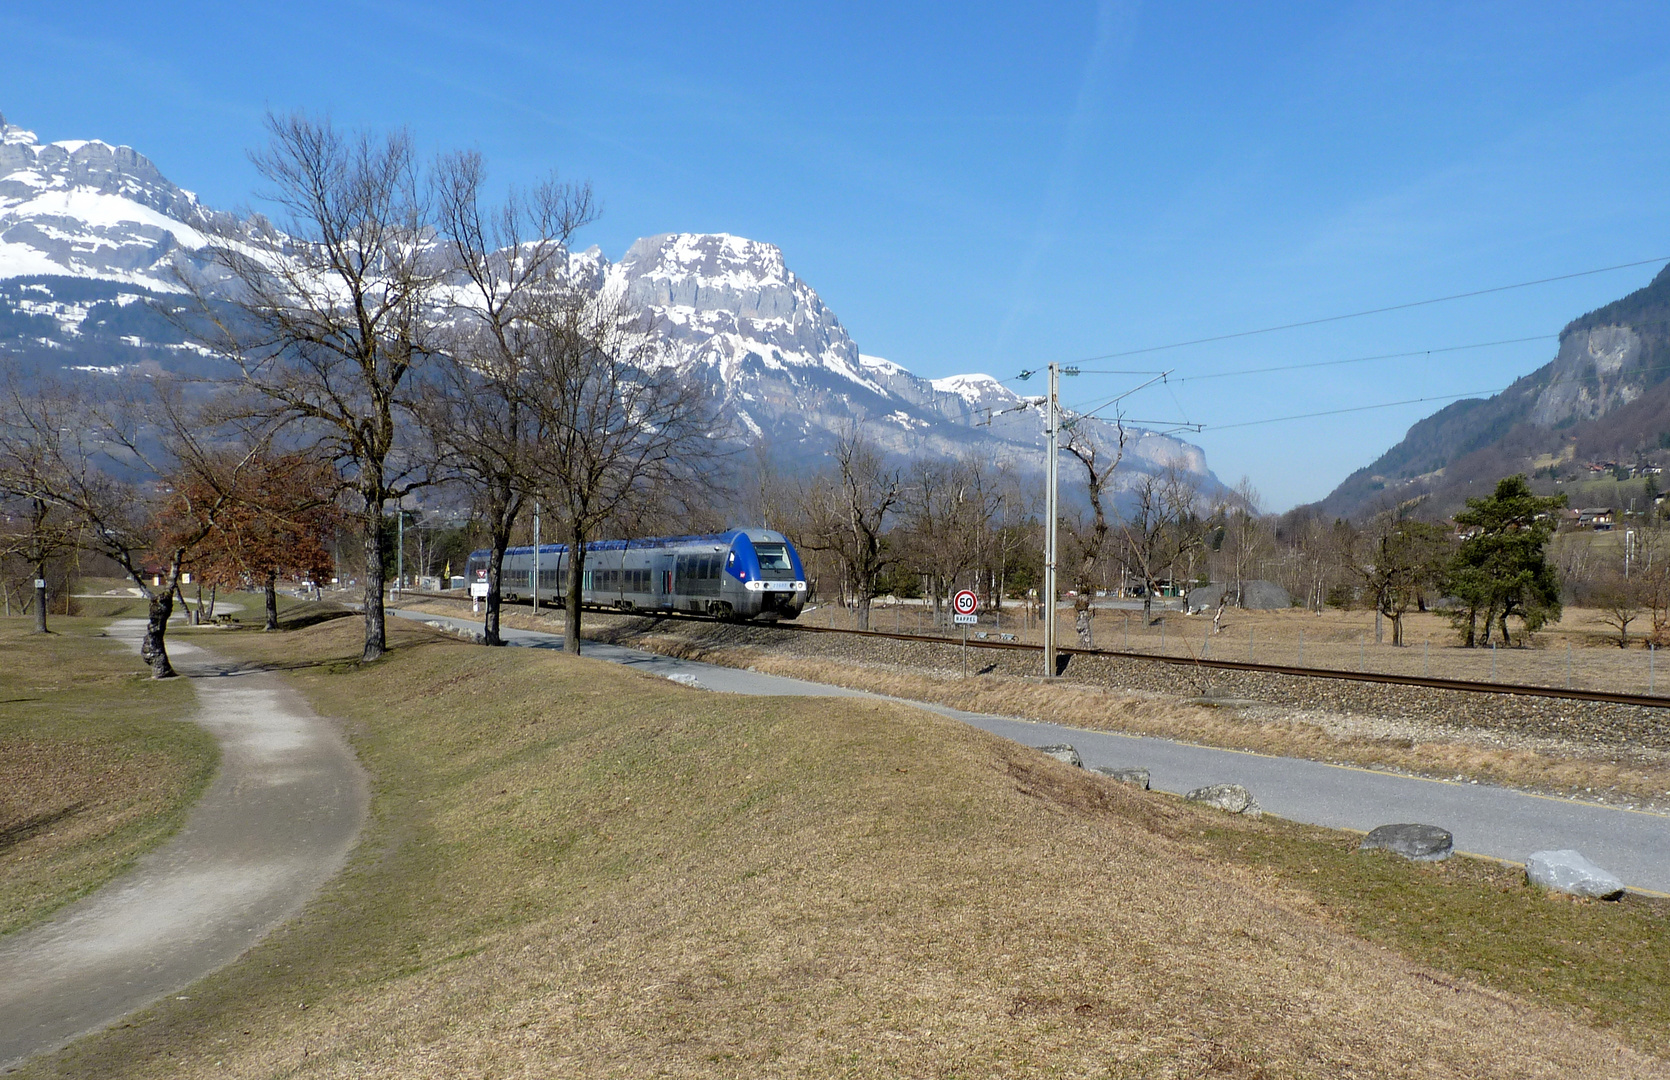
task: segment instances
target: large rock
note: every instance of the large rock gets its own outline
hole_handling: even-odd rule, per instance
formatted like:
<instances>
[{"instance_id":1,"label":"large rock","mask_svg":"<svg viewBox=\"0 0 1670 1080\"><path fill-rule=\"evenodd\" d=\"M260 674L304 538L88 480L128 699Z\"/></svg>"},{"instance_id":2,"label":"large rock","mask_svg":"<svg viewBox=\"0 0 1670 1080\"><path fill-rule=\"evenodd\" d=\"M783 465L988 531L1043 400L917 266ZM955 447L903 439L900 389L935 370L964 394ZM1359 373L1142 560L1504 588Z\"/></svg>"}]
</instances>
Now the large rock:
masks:
<instances>
[{"instance_id":1,"label":"large rock","mask_svg":"<svg viewBox=\"0 0 1670 1080\"><path fill-rule=\"evenodd\" d=\"M1068 744L1054 744L1036 747L1041 752L1066 764L1076 767L1083 768L1083 763L1081 757L1073 746Z\"/></svg>"},{"instance_id":2,"label":"large rock","mask_svg":"<svg viewBox=\"0 0 1670 1080\"><path fill-rule=\"evenodd\" d=\"M1147 768L1120 768L1108 766L1095 766L1092 771L1120 782L1138 786L1145 790L1150 789L1150 774Z\"/></svg>"},{"instance_id":3,"label":"large rock","mask_svg":"<svg viewBox=\"0 0 1670 1080\"><path fill-rule=\"evenodd\" d=\"M1526 860L1527 878L1531 883L1553 891L1603 899L1618 899L1626 888L1619 879L1591 862L1574 850L1547 850L1532 853Z\"/></svg>"},{"instance_id":4,"label":"large rock","mask_svg":"<svg viewBox=\"0 0 1670 1080\"><path fill-rule=\"evenodd\" d=\"M1359 850L1386 850L1414 861L1441 861L1453 855L1453 835L1440 827L1424 824L1404 823L1383 825L1370 831L1360 845Z\"/></svg>"},{"instance_id":5,"label":"large rock","mask_svg":"<svg viewBox=\"0 0 1670 1080\"><path fill-rule=\"evenodd\" d=\"M1247 789L1239 784L1217 784L1189 791L1185 796L1186 800L1234 813L1256 818L1262 816L1262 809Z\"/></svg>"},{"instance_id":6,"label":"large rock","mask_svg":"<svg viewBox=\"0 0 1670 1080\"><path fill-rule=\"evenodd\" d=\"M1241 607L1250 610L1282 610L1292 606L1292 597L1281 585L1265 580L1249 580L1242 583ZM1191 590L1187 596L1187 602L1190 610L1213 610L1230 587L1223 583L1213 583Z\"/></svg>"}]
</instances>

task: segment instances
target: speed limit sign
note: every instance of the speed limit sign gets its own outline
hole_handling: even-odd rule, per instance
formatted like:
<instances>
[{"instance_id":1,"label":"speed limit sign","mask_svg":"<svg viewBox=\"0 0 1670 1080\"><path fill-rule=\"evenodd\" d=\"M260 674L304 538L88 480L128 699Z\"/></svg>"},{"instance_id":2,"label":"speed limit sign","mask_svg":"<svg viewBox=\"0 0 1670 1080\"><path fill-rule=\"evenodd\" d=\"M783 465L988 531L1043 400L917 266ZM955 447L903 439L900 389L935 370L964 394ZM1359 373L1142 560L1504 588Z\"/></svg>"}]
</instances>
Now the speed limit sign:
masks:
<instances>
[{"instance_id":1,"label":"speed limit sign","mask_svg":"<svg viewBox=\"0 0 1670 1080\"><path fill-rule=\"evenodd\" d=\"M971 624L974 620L976 611L978 607L978 599L975 593L969 590L962 590L955 594L952 601L953 610L958 622L962 622L966 619Z\"/></svg>"}]
</instances>

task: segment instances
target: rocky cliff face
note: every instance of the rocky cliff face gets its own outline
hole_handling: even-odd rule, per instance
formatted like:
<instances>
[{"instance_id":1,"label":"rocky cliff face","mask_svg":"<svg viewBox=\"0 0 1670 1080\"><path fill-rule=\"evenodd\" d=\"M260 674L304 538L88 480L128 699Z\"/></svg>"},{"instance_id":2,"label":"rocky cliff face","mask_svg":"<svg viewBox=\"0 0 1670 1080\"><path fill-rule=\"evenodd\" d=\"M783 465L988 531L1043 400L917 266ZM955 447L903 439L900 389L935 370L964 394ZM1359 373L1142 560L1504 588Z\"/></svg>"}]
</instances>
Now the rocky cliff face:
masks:
<instances>
[{"instance_id":1,"label":"rocky cliff face","mask_svg":"<svg viewBox=\"0 0 1670 1080\"><path fill-rule=\"evenodd\" d=\"M1562 332L1557 357L1494 397L1455 402L1413 425L1403 440L1366 468L1356 471L1318 506L1328 513L1355 515L1395 502L1423 501L1436 517L1452 513L1480 486L1517 472L1543 475L1549 490L1611 462L1624 465L1661 464L1670 434L1670 273L1668 266L1641 290L1574 320Z\"/></svg>"},{"instance_id":2,"label":"rocky cliff face","mask_svg":"<svg viewBox=\"0 0 1670 1080\"><path fill-rule=\"evenodd\" d=\"M1546 384L1540 389L1526 419L1529 423L1551 428L1560 424L1595 419L1638 398L1648 381L1639 369L1644 340L1631 326L1608 325L1567 332L1561 339L1559 353L1549 367Z\"/></svg>"}]
</instances>

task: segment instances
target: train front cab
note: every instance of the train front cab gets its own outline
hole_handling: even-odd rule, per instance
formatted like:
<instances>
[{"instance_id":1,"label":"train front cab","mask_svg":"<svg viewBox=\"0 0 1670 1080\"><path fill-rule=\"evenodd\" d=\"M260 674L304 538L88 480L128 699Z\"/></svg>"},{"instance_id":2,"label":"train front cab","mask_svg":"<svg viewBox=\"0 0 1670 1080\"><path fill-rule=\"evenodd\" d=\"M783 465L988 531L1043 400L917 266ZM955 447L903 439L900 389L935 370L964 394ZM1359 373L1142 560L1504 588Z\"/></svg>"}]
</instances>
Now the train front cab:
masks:
<instances>
[{"instance_id":1,"label":"train front cab","mask_svg":"<svg viewBox=\"0 0 1670 1080\"><path fill-rule=\"evenodd\" d=\"M727 565L727 577L735 578L743 598L739 613L746 618L757 618L771 621L797 618L808 596L805 574L797 552L783 535L772 530L738 530L733 538Z\"/></svg>"}]
</instances>

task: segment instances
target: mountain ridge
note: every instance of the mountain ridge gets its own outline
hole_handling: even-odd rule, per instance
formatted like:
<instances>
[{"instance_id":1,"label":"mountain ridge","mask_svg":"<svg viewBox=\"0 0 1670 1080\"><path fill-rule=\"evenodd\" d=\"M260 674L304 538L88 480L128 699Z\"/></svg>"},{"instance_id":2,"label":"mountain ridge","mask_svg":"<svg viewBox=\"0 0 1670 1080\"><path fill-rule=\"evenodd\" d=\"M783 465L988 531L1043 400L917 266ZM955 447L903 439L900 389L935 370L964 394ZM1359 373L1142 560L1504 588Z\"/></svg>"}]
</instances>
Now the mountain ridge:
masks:
<instances>
[{"instance_id":1,"label":"mountain ridge","mask_svg":"<svg viewBox=\"0 0 1670 1080\"><path fill-rule=\"evenodd\" d=\"M1430 516L1452 515L1479 486L1513 473L1544 474L1548 485L1578 477L1592 465L1645 465L1661 456L1661 439L1670 434L1670 268L1667 264L1646 286L1571 320L1561 332L1556 357L1493 396L1455 401L1412 425L1400 441L1312 506L1324 514L1354 517L1394 504L1420 503Z\"/></svg>"},{"instance_id":2,"label":"mountain ridge","mask_svg":"<svg viewBox=\"0 0 1670 1080\"><path fill-rule=\"evenodd\" d=\"M981 454L1029 472L1042 470L1044 443L1038 412L1024 398L990 376L972 373L928 380L893 362L862 353L838 318L773 244L722 233L668 233L639 239L614 263L595 247L567 254L571 279L620 298L668 365L707 384L745 442L769 441L792 467L815 467L845 432L858 428L889 456ZM153 301L178 293L181 264L202 266L195 254L216 230L257 226L207 208L134 149L93 140L46 142L0 117L0 349L36 366L104 376L155 366L209 374L217 363L151 307ZM1161 433L1128 431L1124 482L1175 463L1213 497L1224 492L1198 447ZM1086 427L1112 442L1113 426L1088 420Z\"/></svg>"}]
</instances>

